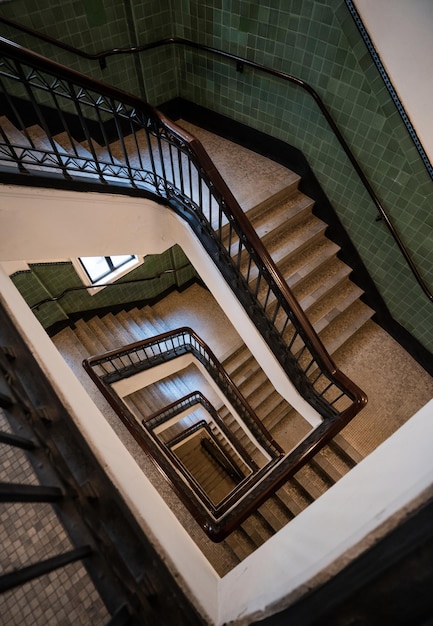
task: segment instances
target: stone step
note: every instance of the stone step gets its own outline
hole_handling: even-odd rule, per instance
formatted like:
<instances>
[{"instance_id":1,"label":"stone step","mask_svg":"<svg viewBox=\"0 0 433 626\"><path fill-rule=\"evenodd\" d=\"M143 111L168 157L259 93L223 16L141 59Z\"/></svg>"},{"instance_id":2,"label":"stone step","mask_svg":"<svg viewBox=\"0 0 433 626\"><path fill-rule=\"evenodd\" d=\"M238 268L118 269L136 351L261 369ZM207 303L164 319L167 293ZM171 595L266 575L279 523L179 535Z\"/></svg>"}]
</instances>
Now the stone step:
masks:
<instances>
[{"instance_id":1,"label":"stone step","mask_svg":"<svg viewBox=\"0 0 433 626\"><path fill-rule=\"evenodd\" d=\"M230 548L232 552L239 561L240 562L249 556L256 549L256 545L253 542L244 528L240 527L228 535L224 541L225 544Z\"/></svg>"},{"instance_id":2,"label":"stone step","mask_svg":"<svg viewBox=\"0 0 433 626\"><path fill-rule=\"evenodd\" d=\"M247 216L258 236L261 240L272 232L276 237L282 229L286 230L292 228L297 224L308 217L311 213L314 203L310 198L298 191L287 188L283 192L279 192L269 199L257 205L247 212ZM229 243L228 238L231 237L230 245L231 255L236 255L239 241L238 237L226 226L223 230L223 242L227 247Z\"/></svg>"},{"instance_id":3,"label":"stone step","mask_svg":"<svg viewBox=\"0 0 433 626\"><path fill-rule=\"evenodd\" d=\"M26 158L29 162L24 165L25 169L29 170L38 171L42 173L48 171L52 172L55 166L55 160L49 155L44 154L45 144L43 147L39 146L32 140L27 130L23 131L19 130L6 116L0 116L0 126L5 136L7 141L13 145L13 154L19 158ZM13 164L9 161L11 160L6 160L2 163L9 168ZM10 149L5 147L4 149L7 155L11 155ZM45 166L38 164L38 162L42 162ZM25 153L28 149L32 150L28 153ZM0 144L2 143L2 139L0 135Z\"/></svg>"},{"instance_id":4,"label":"stone step","mask_svg":"<svg viewBox=\"0 0 433 626\"><path fill-rule=\"evenodd\" d=\"M312 502L317 499L326 492L332 483L329 479L315 472L311 464L307 464L298 471L290 481L303 491L307 498L310 498Z\"/></svg>"},{"instance_id":5,"label":"stone step","mask_svg":"<svg viewBox=\"0 0 433 626\"><path fill-rule=\"evenodd\" d=\"M73 177L91 177L99 179L98 169L95 163L95 156L81 143L77 141L65 131L54 136L54 140L62 147L63 154L67 155L68 159L71 163L70 175ZM107 180L114 180L113 178L107 177Z\"/></svg>"},{"instance_id":6,"label":"stone step","mask_svg":"<svg viewBox=\"0 0 433 626\"><path fill-rule=\"evenodd\" d=\"M328 261L322 263L314 273L294 287L293 292L296 298L304 310L308 310L323 298L332 298L334 290L337 288L349 277L351 270L347 265L343 263L334 256Z\"/></svg>"},{"instance_id":7,"label":"stone step","mask_svg":"<svg viewBox=\"0 0 433 626\"><path fill-rule=\"evenodd\" d=\"M281 229L285 231L289 230L310 216L314 203L311 199L300 192L297 192L286 199L268 207L267 209L260 206L248 212L248 217L259 237L263 240L267 235L274 234L277 236Z\"/></svg>"},{"instance_id":8,"label":"stone step","mask_svg":"<svg viewBox=\"0 0 433 626\"><path fill-rule=\"evenodd\" d=\"M336 257L340 248L335 243L323 237L321 240L316 240L311 244L289 256L278 264L278 268L285 279L289 287L292 289L299 285L325 263Z\"/></svg>"},{"instance_id":9,"label":"stone step","mask_svg":"<svg viewBox=\"0 0 433 626\"><path fill-rule=\"evenodd\" d=\"M258 512L256 512L249 516L241 525L244 530L245 530L256 547L258 547L270 538L274 533L272 528L264 517Z\"/></svg>"},{"instance_id":10,"label":"stone step","mask_svg":"<svg viewBox=\"0 0 433 626\"><path fill-rule=\"evenodd\" d=\"M261 240L277 267L282 263L287 263L291 256L296 255L322 238L327 227L325 223L312 215L296 224L290 231L278 232L277 235L270 233ZM258 275L258 268L254 265L249 272L249 282L253 285ZM241 264L241 271L246 276L249 261L244 254L245 258ZM234 264L237 262L237 257L233 257Z\"/></svg>"},{"instance_id":11,"label":"stone step","mask_svg":"<svg viewBox=\"0 0 433 626\"><path fill-rule=\"evenodd\" d=\"M333 319L333 324L328 325L320 334L321 339L329 353L332 355L348 341L352 337L361 330L362 326L371 319L375 312L367 305L357 298L345 312L335 316Z\"/></svg>"}]
</instances>

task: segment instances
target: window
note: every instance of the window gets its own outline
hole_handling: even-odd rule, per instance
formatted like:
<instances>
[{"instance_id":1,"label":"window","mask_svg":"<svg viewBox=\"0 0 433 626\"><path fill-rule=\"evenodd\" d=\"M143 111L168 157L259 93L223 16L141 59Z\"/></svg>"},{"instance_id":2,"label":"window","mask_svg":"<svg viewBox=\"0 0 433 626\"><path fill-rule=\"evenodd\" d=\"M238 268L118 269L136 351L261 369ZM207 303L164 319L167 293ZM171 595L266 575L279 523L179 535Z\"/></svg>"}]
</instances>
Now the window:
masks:
<instances>
[{"instance_id":1,"label":"window","mask_svg":"<svg viewBox=\"0 0 433 626\"><path fill-rule=\"evenodd\" d=\"M119 255L117 256L82 257L79 260L92 284L96 283L107 277L118 269L123 267L126 264L138 259L133 255Z\"/></svg>"},{"instance_id":2,"label":"window","mask_svg":"<svg viewBox=\"0 0 433 626\"><path fill-rule=\"evenodd\" d=\"M93 295L110 283L114 282L139 265L143 262L143 257L129 254L129 255L102 256L94 257L82 257L71 259L75 269L84 284L95 286L88 290L88 294Z\"/></svg>"}]
</instances>

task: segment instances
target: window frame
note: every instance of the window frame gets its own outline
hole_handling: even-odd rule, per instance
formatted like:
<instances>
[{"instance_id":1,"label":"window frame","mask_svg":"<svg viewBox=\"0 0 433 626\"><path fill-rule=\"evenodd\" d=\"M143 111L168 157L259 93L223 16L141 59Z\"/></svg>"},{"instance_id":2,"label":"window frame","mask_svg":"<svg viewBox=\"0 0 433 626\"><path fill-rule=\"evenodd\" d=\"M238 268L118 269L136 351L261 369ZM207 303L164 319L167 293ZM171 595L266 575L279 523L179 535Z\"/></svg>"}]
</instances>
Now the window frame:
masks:
<instances>
[{"instance_id":1,"label":"window frame","mask_svg":"<svg viewBox=\"0 0 433 626\"><path fill-rule=\"evenodd\" d=\"M88 291L89 295L94 295L103 289L142 264L144 260L143 257L131 254L129 259L116 268L111 261L111 257L118 256L126 256L124 255L108 255L104 257L105 259L109 258L114 268L112 271L108 272L93 282L90 276L81 260L88 257L79 257L71 259L74 268L84 285L88 285L89 287Z\"/></svg>"}]
</instances>

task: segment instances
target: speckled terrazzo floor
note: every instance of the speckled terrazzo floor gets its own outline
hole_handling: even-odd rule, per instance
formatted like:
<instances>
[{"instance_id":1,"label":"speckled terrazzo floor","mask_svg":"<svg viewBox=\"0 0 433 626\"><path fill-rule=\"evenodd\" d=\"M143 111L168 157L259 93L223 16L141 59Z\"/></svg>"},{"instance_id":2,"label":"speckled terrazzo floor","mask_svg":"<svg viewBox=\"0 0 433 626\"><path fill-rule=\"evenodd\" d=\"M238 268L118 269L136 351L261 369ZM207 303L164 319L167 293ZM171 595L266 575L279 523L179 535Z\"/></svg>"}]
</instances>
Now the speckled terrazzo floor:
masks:
<instances>
[{"instance_id":1,"label":"speckled terrazzo floor","mask_svg":"<svg viewBox=\"0 0 433 626\"><path fill-rule=\"evenodd\" d=\"M433 379L391 338L373 322L369 321L364 326L362 332L347 342L333 357L340 369L363 388L369 397L369 405L344 429L343 434L347 441L364 456L370 453L413 415L416 411L433 397ZM185 128L199 136L243 208L247 209L289 184L290 176L286 169L182 121ZM155 312L171 326L192 326L214 350L219 358L223 357L238 339L225 319L230 317L230 311L216 311L216 303L210 294L198 286L193 286L183 293L174 293L155 306ZM20 597L14 593L3 597L6 603L0 612L0 624L49 624L49 615L41 606L40 598L45 594L47 610L52 610L53 602L69 598L56 598L55 585L49 580L46 585L36 585L33 594L34 604L28 602L28 595ZM72 603L76 614L68 613L67 619L72 618L74 624L103 623L100 616L90 613L89 602L93 609L97 606L91 587L84 584L80 604ZM203 553L215 566L220 575L224 575L232 566L229 556L219 547L204 541L201 530L194 526L191 532L198 545L203 545ZM82 354L71 343L65 332L56 342L63 354L84 384L85 375L81 367ZM23 532L28 540L41 530L37 527L24 528L14 522L21 517L19 507L7 512L16 532ZM50 546L59 546L68 540L57 531L54 519L43 531L54 534L55 540ZM70 578L62 583L76 589L81 585L80 572L71 569ZM12 549L7 554L6 569L20 563L19 556ZM120 433L122 427L108 406L106 414L115 431ZM158 474L149 460L141 458L141 465L146 473ZM128 442L132 454L141 454L133 440ZM186 526L189 514L183 510L177 512ZM168 499L170 495L170 488L161 484L162 495ZM65 615L67 604L59 603L59 615ZM46 515L39 509L34 515L39 518ZM223 326L224 334L219 332ZM24 607L28 614L24 615Z\"/></svg>"},{"instance_id":2,"label":"speckled terrazzo floor","mask_svg":"<svg viewBox=\"0 0 433 626\"><path fill-rule=\"evenodd\" d=\"M333 356L337 366L366 392L369 400L367 405L342 433L352 446L364 456L371 452L433 397L433 378L391 337L373 321L368 321L358 334L343 345ZM173 293L154 307L160 316L184 325L191 320L191 310L194 311L193 318L210 345L218 345L217 337L213 338L212 333L219 327L205 322L215 316L216 304L212 296L200 287L195 286L182 293ZM234 335L227 333L224 338L228 346L234 339ZM220 344L220 351L224 351L224 344Z\"/></svg>"}]
</instances>

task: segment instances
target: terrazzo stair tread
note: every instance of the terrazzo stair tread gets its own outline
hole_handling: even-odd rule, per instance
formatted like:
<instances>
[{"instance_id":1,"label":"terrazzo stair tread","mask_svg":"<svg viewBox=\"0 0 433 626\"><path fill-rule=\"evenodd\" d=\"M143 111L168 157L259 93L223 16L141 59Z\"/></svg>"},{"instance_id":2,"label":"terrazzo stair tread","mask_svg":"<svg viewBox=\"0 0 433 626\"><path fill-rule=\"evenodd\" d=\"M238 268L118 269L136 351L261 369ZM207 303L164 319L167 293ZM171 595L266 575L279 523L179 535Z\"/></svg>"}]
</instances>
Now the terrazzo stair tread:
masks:
<instances>
[{"instance_id":1,"label":"terrazzo stair tread","mask_svg":"<svg viewBox=\"0 0 433 626\"><path fill-rule=\"evenodd\" d=\"M257 201L248 209L243 209L251 221L259 215L273 209L273 208L291 200L300 194L306 197L299 189L299 184L301 181L301 177L290 170L287 170L287 180L285 184L274 191L269 192L262 200Z\"/></svg>"},{"instance_id":2,"label":"terrazzo stair tread","mask_svg":"<svg viewBox=\"0 0 433 626\"><path fill-rule=\"evenodd\" d=\"M177 400L185 395L187 395L196 389L191 389L185 382L180 374L175 374L165 378L162 381L165 385L164 389L166 390L167 397L171 396L171 402Z\"/></svg>"},{"instance_id":3,"label":"terrazzo stair tread","mask_svg":"<svg viewBox=\"0 0 433 626\"><path fill-rule=\"evenodd\" d=\"M281 231L271 232L261 238L263 244L267 249L276 264L282 261L292 254L298 253L315 240L323 235L327 228L327 224L313 214L308 214L298 222L289 228Z\"/></svg>"},{"instance_id":4,"label":"terrazzo stair tread","mask_svg":"<svg viewBox=\"0 0 433 626\"><path fill-rule=\"evenodd\" d=\"M308 303L304 303L301 299L300 303L306 312L317 333L319 333L337 317L342 313L364 293L361 288L351 281L347 279L337 285L332 292L332 297L324 298L308 306Z\"/></svg>"},{"instance_id":5,"label":"terrazzo stair tread","mask_svg":"<svg viewBox=\"0 0 433 626\"><path fill-rule=\"evenodd\" d=\"M313 468L308 464L306 464L297 472L292 479L293 482L299 486L311 497L313 502L326 492L330 485L328 481L323 480L321 476L313 470Z\"/></svg>"},{"instance_id":6,"label":"terrazzo stair tread","mask_svg":"<svg viewBox=\"0 0 433 626\"><path fill-rule=\"evenodd\" d=\"M340 261L335 256L329 261L324 263L311 275L294 288L293 292L298 302L302 302L302 308L307 309L323 298L331 297L334 290L344 281L348 278L352 271L350 267Z\"/></svg>"},{"instance_id":7,"label":"terrazzo stair tread","mask_svg":"<svg viewBox=\"0 0 433 626\"><path fill-rule=\"evenodd\" d=\"M131 134L123 136L123 141L119 140L110 142L110 151L113 157L117 159L120 163L125 163L125 154L124 147L125 147L130 165L135 168L139 169L149 167L150 163L149 151L147 141L145 129L139 129L134 136ZM161 171L160 166L156 161L157 170ZM156 140L152 139L152 143L156 146Z\"/></svg>"},{"instance_id":8,"label":"terrazzo stair tread","mask_svg":"<svg viewBox=\"0 0 433 626\"><path fill-rule=\"evenodd\" d=\"M292 229L286 232L280 233L276 236L271 233L263 238L262 242L274 262L278 266L286 261L293 255L297 254L323 237L327 227L325 223L312 215L298 224ZM256 279L258 274L258 270L254 264L249 273L249 283L252 284ZM242 275L246 275L249 260L245 257L241 264ZM237 257L232 257L234 263L237 263Z\"/></svg>"},{"instance_id":9,"label":"terrazzo stair tread","mask_svg":"<svg viewBox=\"0 0 433 626\"><path fill-rule=\"evenodd\" d=\"M65 130L64 132L57 134L52 138L61 146L70 159L75 162L76 166L80 168L80 171L72 171L69 173L73 176L77 176L94 177L99 179L96 166L92 165L94 162L94 158L91 152L80 143L68 135L68 134ZM87 160L84 163L82 159ZM74 157L77 159L74 161Z\"/></svg>"},{"instance_id":10,"label":"terrazzo stair tread","mask_svg":"<svg viewBox=\"0 0 433 626\"><path fill-rule=\"evenodd\" d=\"M124 163L112 155L110 150L102 146L93 139L91 145L87 140L80 143L81 147L89 153L94 161L98 161L103 176L106 181L118 182L118 178L120 171L120 169L125 167Z\"/></svg>"},{"instance_id":11,"label":"terrazzo stair tread","mask_svg":"<svg viewBox=\"0 0 433 626\"><path fill-rule=\"evenodd\" d=\"M99 338L99 343L104 346L104 351L108 351L114 349L118 347L113 340L113 338L108 334L104 324L99 317L93 317L87 321L87 327L89 331L93 333L95 337Z\"/></svg>"},{"instance_id":12,"label":"terrazzo stair tread","mask_svg":"<svg viewBox=\"0 0 433 626\"><path fill-rule=\"evenodd\" d=\"M250 378L237 385L238 388L242 394L247 400L251 407L255 410L257 406L271 394L273 393L274 389L263 371L260 370L253 373Z\"/></svg>"},{"instance_id":13,"label":"terrazzo stair tread","mask_svg":"<svg viewBox=\"0 0 433 626\"><path fill-rule=\"evenodd\" d=\"M88 356L88 351L78 338L71 327L66 327L50 338L65 360L73 365L75 361L81 362L85 358ZM67 350L63 347L66 341L67 343Z\"/></svg>"},{"instance_id":14,"label":"terrazzo stair tread","mask_svg":"<svg viewBox=\"0 0 433 626\"><path fill-rule=\"evenodd\" d=\"M249 454L255 449L254 443L250 440L248 436L245 432L241 427L235 418L230 419L232 420L225 420L226 425L232 434L241 444L246 449Z\"/></svg>"},{"instance_id":15,"label":"terrazzo stair tread","mask_svg":"<svg viewBox=\"0 0 433 626\"><path fill-rule=\"evenodd\" d=\"M229 479L226 472L221 468L215 465L214 466L211 472L205 474L202 484L203 488L208 495L213 499L212 495L220 489L222 484L224 485L224 490L226 492L223 497L229 493L235 484ZM228 491L225 490L228 486Z\"/></svg>"},{"instance_id":16,"label":"terrazzo stair tread","mask_svg":"<svg viewBox=\"0 0 433 626\"><path fill-rule=\"evenodd\" d=\"M294 517L302 512L312 501L311 497L305 494L304 490L300 489L297 485L290 480L277 490L275 494L282 502Z\"/></svg>"},{"instance_id":17,"label":"terrazzo stair tread","mask_svg":"<svg viewBox=\"0 0 433 626\"><path fill-rule=\"evenodd\" d=\"M278 408L283 402L288 407L290 406L274 388L270 382L267 380L261 385L262 386L247 397L248 401L255 411L259 418L263 422L267 422L274 410Z\"/></svg>"},{"instance_id":18,"label":"terrazzo stair tread","mask_svg":"<svg viewBox=\"0 0 433 626\"><path fill-rule=\"evenodd\" d=\"M247 216L257 235L262 239L272 233L275 237L283 229L287 230L293 228L301 221L306 219L311 213L314 202L299 191L289 195L291 196L282 198L278 201L272 202L272 198L269 202L262 203L247 212ZM231 232L227 224L223 230L223 242L227 246L229 242L228 239L231 235L230 255L236 255L239 238Z\"/></svg>"},{"instance_id":19,"label":"terrazzo stair tread","mask_svg":"<svg viewBox=\"0 0 433 626\"><path fill-rule=\"evenodd\" d=\"M101 340L100 336L95 335L95 333L89 328L88 323L82 320L77 320L75 324L75 333L80 340L89 352L90 357L91 356L102 353L107 351L107 349Z\"/></svg>"},{"instance_id":20,"label":"terrazzo stair tread","mask_svg":"<svg viewBox=\"0 0 433 626\"><path fill-rule=\"evenodd\" d=\"M233 359L225 359L223 363L222 362L224 368L227 372L232 380L239 388L241 384L247 381L249 377L254 375L260 368L259 364L246 347L243 350L237 353Z\"/></svg>"},{"instance_id":21,"label":"terrazzo stair tread","mask_svg":"<svg viewBox=\"0 0 433 626\"><path fill-rule=\"evenodd\" d=\"M110 147L104 146L92 139L92 146L95 153L98 157L98 159L104 161L105 163L120 166L124 166L124 161L119 159L112 154ZM80 142L81 146L87 150L91 155L92 153L88 140L83 140L85 141Z\"/></svg>"},{"instance_id":22,"label":"terrazzo stair tread","mask_svg":"<svg viewBox=\"0 0 433 626\"><path fill-rule=\"evenodd\" d=\"M0 116L0 125L4 133L9 141L19 147L25 148L32 147L32 145L30 141L23 132L16 127L6 116Z\"/></svg>"},{"instance_id":23,"label":"terrazzo stair tread","mask_svg":"<svg viewBox=\"0 0 433 626\"><path fill-rule=\"evenodd\" d=\"M314 294L310 291L318 291L317 295L328 292L351 271L349 267L341 263L336 257L339 247L326 240L327 244L318 243L319 252L315 251L316 246L308 246L308 248L278 264L278 268L297 301L304 296L306 306L314 302ZM259 290L258 297L259 301L263 302L267 300L266 305L269 316L274 312L277 301L273 291L269 295L267 287L264 283ZM322 278L326 271L330 272L333 268L333 274L332 283L320 282L318 275ZM285 315L280 312L277 316L276 325L284 323ZM299 260L306 261L305 265L299 264ZM252 285L254 289L256 280Z\"/></svg>"},{"instance_id":24,"label":"terrazzo stair tread","mask_svg":"<svg viewBox=\"0 0 433 626\"><path fill-rule=\"evenodd\" d=\"M333 447L326 445L313 457L312 461L319 461L321 464L323 459L325 461L325 465L322 464L324 471L326 471L331 479L335 482L338 480L337 475L341 477L347 473L354 466L353 462L348 462L344 454L339 454L337 446ZM326 469L328 463L333 469L334 475Z\"/></svg>"},{"instance_id":25,"label":"terrazzo stair tread","mask_svg":"<svg viewBox=\"0 0 433 626\"><path fill-rule=\"evenodd\" d=\"M154 383L146 388L155 398L159 398L157 410L159 410L177 400L185 394L182 386L180 389L176 381L169 377Z\"/></svg>"},{"instance_id":26,"label":"terrazzo stair tread","mask_svg":"<svg viewBox=\"0 0 433 626\"><path fill-rule=\"evenodd\" d=\"M242 460L238 456L226 439L225 436L221 435L219 430L213 423L209 423L209 427L218 444L227 456L234 462L239 466L244 464Z\"/></svg>"},{"instance_id":27,"label":"terrazzo stair tread","mask_svg":"<svg viewBox=\"0 0 433 626\"><path fill-rule=\"evenodd\" d=\"M130 312L120 312L116 314L117 320L123 325L132 338L132 342L140 341L145 339L149 336L145 332L143 328L130 316Z\"/></svg>"},{"instance_id":28,"label":"terrazzo stair tread","mask_svg":"<svg viewBox=\"0 0 433 626\"><path fill-rule=\"evenodd\" d=\"M148 392L141 394L130 394L127 401L133 403L135 407L137 412L137 416L140 420L145 419L155 412L160 408L158 402L158 400L149 390Z\"/></svg>"},{"instance_id":29,"label":"terrazzo stair tread","mask_svg":"<svg viewBox=\"0 0 433 626\"><path fill-rule=\"evenodd\" d=\"M274 534L272 529L266 521L260 514L256 512L250 515L247 519L243 521L241 525L256 547L258 547L266 541Z\"/></svg>"},{"instance_id":30,"label":"terrazzo stair tread","mask_svg":"<svg viewBox=\"0 0 433 626\"><path fill-rule=\"evenodd\" d=\"M235 420L233 422L227 425L227 426L234 437L236 438L246 451L249 456L254 459L255 458L256 448L255 444L251 441L247 435Z\"/></svg>"},{"instance_id":31,"label":"terrazzo stair tread","mask_svg":"<svg viewBox=\"0 0 433 626\"><path fill-rule=\"evenodd\" d=\"M55 135L54 138L58 144L62 146L65 151L73 157L74 156L82 157L86 159L93 159L93 155L88 149L83 146L83 144L68 135L66 131L60 133Z\"/></svg>"},{"instance_id":32,"label":"terrazzo stair tread","mask_svg":"<svg viewBox=\"0 0 433 626\"><path fill-rule=\"evenodd\" d=\"M270 432L278 426L282 420L286 421L290 420L290 415L294 410L293 408L284 398L280 397L280 400L264 418L264 423L269 432Z\"/></svg>"},{"instance_id":33,"label":"terrazzo stair tread","mask_svg":"<svg viewBox=\"0 0 433 626\"><path fill-rule=\"evenodd\" d=\"M101 332L106 337L107 343L109 343L112 349L120 348L129 343L132 343L130 337L123 326L114 318L108 314L107 314L102 317L96 317L89 320L89 327L96 332Z\"/></svg>"},{"instance_id":34,"label":"terrazzo stair tread","mask_svg":"<svg viewBox=\"0 0 433 626\"><path fill-rule=\"evenodd\" d=\"M172 402L177 399L177 394L175 394L172 387L168 386L162 381L158 381L158 382L150 384L135 392L132 394L136 398L140 397L149 405L150 413L146 413L147 417L163 408Z\"/></svg>"},{"instance_id":35,"label":"terrazzo stair tread","mask_svg":"<svg viewBox=\"0 0 433 626\"><path fill-rule=\"evenodd\" d=\"M352 469L356 464L353 460L344 453L336 444L332 445L327 444L320 450L318 454L326 459L341 475L344 475Z\"/></svg>"},{"instance_id":36,"label":"terrazzo stair tread","mask_svg":"<svg viewBox=\"0 0 433 626\"><path fill-rule=\"evenodd\" d=\"M329 354L333 354L351 337L357 333L366 322L374 315L374 311L367 305L357 298L348 309L333 319L333 324L327 326L324 330L320 332L320 338Z\"/></svg>"},{"instance_id":37,"label":"terrazzo stair tread","mask_svg":"<svg viewBox=\"0 0 433 626\"><path fill-rule=\"evenodd\" d=\"M22 132L5 116L0 116L0 125L4 132L8 140L13 146L15 152L19 158L22 156L24 149L33 148L36 153L36 156L39 160L43 155L43 153L37 150L23 132ZM39 171L43 171L46 169L40 165L31 163L23 165L24 168ZM0 142L2 138L0 134Z\"/></svg>"},{"instance_id":38,"label":"terrazzo stair tread","mask_svg":"<svg viewBox=\"0 0 433 626\"><path fill-rule=\"evenodd\" d=\"M26 128L27 132L36 149L40 149L42 151L57 151L59 157L64 164L69 159L69 155L65 153L62 146L53 138L51 142L45 132L38 124ZM50 172L63 174L63 170L59 167L54 167L58 164L56 156L49 156L47 160L53 164L50 168Z\"/></svg>"},{"instance_id":39,"label":"terrazzo stair tread","mask_svg":"<svg viewBox=\"0 0 433 626\"><path fill-rule=\"evenodd\" d=\"M352 323L345 319L348 315L348 319L352 320L352 306L360 302L359 298L363 291L348 279L337 286L332 293L332 298L322 299L305 310L306 315L313 327L315 331L319 336L330 354L343 343L343 335L340 334L340 328L346 328L349 333L344 341L357 330L357 315ZM293 344L291 350L294 354L298 354L304 345L302 339L298 337ZM349 332L351 327L353 328L352 333ZM311 369L310 374L315 371Z\"/></svg>"},{"instance_id":40,"label":"terrazzo stair tread","mask_svg":"<svg viewBox=\"0 0 433 626\"><path fill-rule=\"evenodd\" d=\"M252 541L247 532L241 527L231 533L225 538L224 543L228 546L235 556L240 562L247 558L256 548L256 545Z\"/></svg>"},{"instance_id":41,"label":"terrazzo stair tread","mask_svg":"<svg viewBox=\"0 0 433 626\"><path fill-rule=\"evenodd\" d=\"M329 481L330 484L334 484L343 476L345 472L343 472L332 463L329 460L321 450L309 461L310 465L317 473L321 474L324 479Z\"/></svg>"},{"instance_id":42,"label":"terrazzo stair tread","mask_svg":"<svg viewBox=\"0 0 433 626\"><path fill-rule=\"evenodd\" d=\"M342 456L345 462L354 467L358 463L363 460L364 456L360 453L346 440L342 431L333 437L333 439L327 445L334 450L336 454Z\"/></svg>"},{"instance_id":43,"label":"terrazzo stair tread","mask_svg":"<svg viewBox=\"0 0 433 626\"><path fill-rule=\"evenodd\" d=\"M283 503L277 498L270 496L263 505L260 506L257 510L266 521L274 533L278 532L283 527L286 525L290 518L286 506L283 510Z\"/></svg>"},{"instance_id":44,"label":"terrazzo stair tread","mask_svg":"<svg viewBox=\"0 0 433 626\"><path fill-rule=\"evenodd\" d=\"M158 316L154 312L150 306L149 309L146 313L146 319L152 326L155 330L155 334L161 334L166 332L170 330L169 326Z\"/></svg>"},{"instance_id":45,"label":"terrazzo stair tread","mask_svg":"<svg viewBox=\"0 0 433 626\"><path fill-rule=\"evenodd\" d=\"M253 356L245 344L243 344L236 349L230 354L225 356L221 361L224 368L231 378L233 379L240 370L240 368L245 367L245 364L254 360Z\"/></svg>"},{"instance_id":46,"label":"terrazzo stair tread","mask_svg":"<svg viewBox=\"0 0 433 626\"><path fill-rule=\"evenodd\" d=\"M329 240L325 239L322 241L318 241L289 256L278 263L278 268L290 289L295 293L296 289L302 290L305 281L311 280L321 268L322 266L336 261L337 259L336 255L339 251L339 247ZM260 301L267 297L267 286L264 284L259 288L258 297ZM268 297L268 307L272 310L272 306L276 299L272 292ZM255 289L256 281L253 281L252 288Z\"/></svg>"},{"instance_id":47,"label":"terrazzo stair tread","mask_svg":"<svg viewBox=\"0 0 433 626\"><path fill-rule=\"evenodd\" d=\"M255 230L258 236L262 239L272 233L276 235L281 229L288 230L293 228L299 223L307 218L311 213L314 203L312 200L300 192L285 200L272 206L267 209L261 209L249 211L247 215Z\"/></svg>"},{"instance_id":48,"label":"terrazzo stair tread","mask_svg":"<svg viewBox=\"0 0 433 626\"><path fill-rule=\"evenodd\" d=\"M312 432L313 428L309 422L298 412L294 408L288 413L284 413L278 416L278 420L273 426L269 426L268 429L271 433L273 437L288 454L291 451L307 436Z\"/></svg>"},{"instance_id":49,"label":"terrazzo stair tread","mask_svg":"<svg viewBox=\"0 0 433 626\"><path fill-rule=\"evenodd\" d=\"M284 167L271 162L267 159L260 164L262 168L268 166L266 170L266 185L256 186L245 184L245 180L250 172L249 162L250 158L262 158L232 142L230 142L184 120L180 120L176 122L200 140L219 170L222 176L242 207L244 211L275 194L278 190L286 190L289 185L296 189L301 177ZM242 167L244 157L246 161L247 172L245 177Z\"/></svg>"},{"instance_id":50,"label":"terrazzo stair tread","mask_svg":"<svg viewBox=\"0 0 433 626\"><path fill-rule=\"evenodd\" d=\"M134 342L134 338L130 335L125 327L110 313L104 316L101 320L101 322L106 330L110 337L114 347L120 348Z\"/></svg>"},{"instance_id":51,"label":"terrazzo stair tread","mask_svg":"<svg viewBox=\"0 0 433 626\"><path fill-rule=\"evenodd\" d=\"M141 424L141 423L149 409L147 405L144 403L144 399L139 402L134 400L129 397L123 398L123 400L128 409L133 413L138 423Z\"/></svg>"},{"instance_id":52,"label":"terrazzo stair tread","mask_svg":"<svg viewBox=\"0 0 433 626\"><path fill-rule=\"evenodd\" d=\"M279 269L286 281L290 289L294 289L296 286L301 285L304 280L308 279L310 275L315 273L323 264L329 262L336 257L340 249L338 245L325 238L323 240L317 241L289 257L279 264Z\"/></svg>"},{"instance_id":53,"label":"terrazzo stair tread","mask_svg":"<svg viewBox=\"0 0 433 626\"><path fill-rule=\"evenodd\" d=\"M155 412L160 408L158 403L159 395L156 399L154 395L151 391L141 393L129 394L129 396L125 399L129 402L133 403L136 408L137 412L137 416L140 420L145 419L151 415Z\"/></svg>"},{"instance_id":54,"label":"terrazzo stair tread","mask_svg":"<svg viewBox=\"0 0 433 626\"><path fill-rule=\"evenodd\" d=\"M138 333L137 340L147 339L153 337L160 332L154 327L152 322L147 318L147 316L150 310L150 307L146 307L142 309L135 308L129 311L130 317L130 330Z\"/></svg>"}]
</instances>

